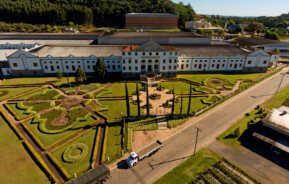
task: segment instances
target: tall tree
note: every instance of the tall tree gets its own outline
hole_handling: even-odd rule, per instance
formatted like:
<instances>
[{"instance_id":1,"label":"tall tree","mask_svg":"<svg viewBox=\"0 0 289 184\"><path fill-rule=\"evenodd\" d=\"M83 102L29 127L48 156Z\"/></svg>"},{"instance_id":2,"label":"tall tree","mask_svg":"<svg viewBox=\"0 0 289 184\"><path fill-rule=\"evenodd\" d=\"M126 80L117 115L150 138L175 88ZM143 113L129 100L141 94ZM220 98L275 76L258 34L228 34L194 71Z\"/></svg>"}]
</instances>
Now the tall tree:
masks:
<instances>
[{"instance_id":1,"label":"tall tree","mask_svg":"<svg viewBox=\"0 0 289 184\"><path fill-rule=\"evenodd\" d=\"M183 95L181 91L181 100L180 104L181 102L180 107L180 115L182 115L183 107Z\"/></svg>"},{"instance_id":2,"label":"tall tree","mask_svg":"<svg viewBox=\"0 0 289 184\"><path fill-rule=\"evenodd\" d=\"M136 88L137 100L138 114L139 117L140 115L140 103L139 90L138 83L136 83Z\"/></svg>"},{"instance_id":3,"label":"tall tree","mask_svg":"<svg viewBox=\"0 0 289 184\"><path fill-rule=\"evenodd\" d=\"M99 57L96 64L94 70L95 68L95 77L97 81L103 81L105 79L106 71L106 66L104 62L102 57Z\"/></svg>"},{"instance_id":4,"label":"tall tree","mask_svg":"<svg viewBox=\"0 0 289 184\"><path fill-rule=\"evenodd\" d=\"M147 84L146 87L146 107L148 117L150 114L150 110L149 97L149 89Z\"/></svg>"},{"instance_id":5,"label":"tall tree","mask_svg":"<svg viewBox=\"0 0 289 184\"><path fill-rule=\"evenodd\" d=\"M63 77L63 73L59 71L57 73L57 78L59 82Z\"/></svg>"},{"instance_id":6,"label":"tall tree","mask_svg":"<svg viewBox=\"0 0 289 184\"><path fill-rule=\"evenodd\" d=\"M83 83L81 82L83 82L87 80L87 77L85 73L82 69L81 67L78 67L76 71L75 77L75 81Z\"/></svg>"},{"instance_id":7,"label":"tall tree","mask_svg":"<svg viewBox=\"0 0 289 184\"><path fill-rule=\"evenodd\" d=\"M171 115L172 117L174 115L175 107L175 93L173 88L173 97L172 102Z\"/></svg>"},{"instance_id":8,"label":"tall tree","mask_svg":"<svg viewBox=\"0 0 289 184\"><path fill-rule=\"evenodd\" d=\"M130 109L129 98L128 87L126 81L125 83L125 88L126 102L127 113L127 117L130 117Z\"/></svg>"},{"instance_id":9,"label":"tall tree","mask_svg":"<svg viewBox=\"0 0 289 184\"><path fill-rule=\"evenodd\" d=\"M191 102L192 92L192 88L190 84L190 88L189 99L187 112L187 116L189 116L191 107Z\"/></svg>"}]
</instances>

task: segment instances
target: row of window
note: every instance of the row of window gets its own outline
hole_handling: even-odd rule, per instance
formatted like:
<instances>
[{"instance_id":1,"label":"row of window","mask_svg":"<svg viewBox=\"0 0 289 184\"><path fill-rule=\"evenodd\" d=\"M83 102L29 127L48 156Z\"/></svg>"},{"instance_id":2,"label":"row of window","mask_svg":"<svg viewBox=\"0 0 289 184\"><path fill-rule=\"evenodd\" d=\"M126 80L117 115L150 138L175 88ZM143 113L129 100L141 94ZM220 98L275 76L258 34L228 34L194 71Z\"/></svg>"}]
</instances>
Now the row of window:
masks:
<instances>
[{"instance_id":1,"label":"row of window","mask_svg":"<svg viewBox=\"0 0 289 184\"><path fill-rule=\"evenodd\" d=\"M138 56L138 52L128 52L123 52L122 55L126 55L124 54L127 53L127 55L130 55L128 56L133 55L133 53L134 53L135 56ZM150 52L149 51L148 55L151 56L154 54L154 53L154 52ZM156 54L158 57L159 53L160 52L156 52L155 51L155 56ZM142 52L142 55L145 56L146 54L146 52ZM169 55L173 55L173 52L169 52ZM164 57L167 53L165 52L163 52ZM177 52L175 52L175 55L177 55Z\"/></svg>"},{"instance_id":2,"label":"row of window","mask_svg":"<svg viewBox=\"0 0 289 184\"><path fill-rule=\"evenodd\" d=\"M220 67L223 68L225 67L225 64L212 64L211 67L214 68L216 67L216 69L219 69ZM207 66L207 64L195 64L194 67L195 68L201 69L202 67L206 68ZM181 65L177 65L177 67L183 69L185 68L189 68L189 66L187 63L186 65L182 64ZM229 66L231 69L233 66L235 70L238 66L238 64L230 64ZM239 67L242 67L242 64L239 64Z\"/></svg>"}]
</instances>

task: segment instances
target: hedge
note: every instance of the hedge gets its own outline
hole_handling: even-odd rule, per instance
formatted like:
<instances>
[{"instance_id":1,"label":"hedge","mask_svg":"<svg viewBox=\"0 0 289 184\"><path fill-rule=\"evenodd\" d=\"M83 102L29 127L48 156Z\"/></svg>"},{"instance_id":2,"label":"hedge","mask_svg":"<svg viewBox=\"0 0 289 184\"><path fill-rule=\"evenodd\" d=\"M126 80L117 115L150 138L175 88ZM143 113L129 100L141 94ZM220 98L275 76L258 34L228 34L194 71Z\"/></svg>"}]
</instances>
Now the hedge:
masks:
<instances>
[{"instance_id":1,"label":"hedge","mask_svg":"<svg viewBox=\"0 0 289 184\"><path fill-rule=\"evenodd\" d=\"M106 126L105 129L103 140L103 144L102 151L101 160L105 162L106 160L107 162L106 153L106 146L107 138L108 130L108 126Z\"/></svg>"},{"instance_id":2,"label":"hedge","mask_svg":"<svg viewBox=\"0 0 289 184\"><path fill-rule=\"evenodd\" d=\"M102 128L98 128L98 129L97 133L96 138L93 149L92 162L92 168L93 166L93 165L96 160L98 155L97 156L98 150L98 146L100 141L101 129Z\"/></svg>"},{"instance_id":3,"label":"hedge","mask_svg":"<svg viewBox=\"0 0 289 184\"><path fill-rule=\"evenodd\" d=\"M50 160L52 160L54 163L66 178L68 180L70 180L72 177L66 170L59 162L49 151L47 155L49 156Z\"/></svg>"},{"instance_id":4,"label":"hedge","mask_svg":"<svg viewBox=\"0 0 289 184\"><path fill-rule=\"evenodd\" d=\"M28 132L31 137L35 140L40 147L44 150L46 147L34 133L29 129L25 123L20 124L22 125L26 132Z\"/></svg>"},{"instance_id":5,"label":"hedge","mask_svg":"<svg viewBox=\"0 0 289 184\"><path fill-rule=\"evenodd\" d=\"M66 149L65 150L63 153L62 157L65 162L72 163L77 162L83 159L87 156L89 149L87 145L83 143L77 143L75 144L74 144L70 146ZM76 149L80 149L81 150L81 154L75 156L71 155L71 152Z\"/></svg>"},{"instance_id":6,"label":"hedge","mask_svg":"<svg viewBox=\"0 0 289 184\"><path fill-rule=\"evenodd\" d=\"M24 143L32 153L35 157L36 159L48 173L56 183L59 183L58 179L54 174L49 168L46 164L42 158L38 153L38 152L34 150L33 146L29 143L18 129L15 124L10 122L7 117L6 113L0 110L0 112L6 121L10 124L20 137L23 141Z\"/></svg>"}]
</instances>

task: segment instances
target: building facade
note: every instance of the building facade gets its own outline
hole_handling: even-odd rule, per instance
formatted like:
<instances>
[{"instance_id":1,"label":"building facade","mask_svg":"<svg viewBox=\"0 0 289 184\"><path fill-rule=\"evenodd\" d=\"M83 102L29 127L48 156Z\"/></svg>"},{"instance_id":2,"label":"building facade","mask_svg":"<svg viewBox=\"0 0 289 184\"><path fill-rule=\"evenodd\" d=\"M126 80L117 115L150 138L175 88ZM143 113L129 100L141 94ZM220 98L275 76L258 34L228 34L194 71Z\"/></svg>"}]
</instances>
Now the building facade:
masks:
<instances>
[{"instance_id":1,"label":"building facade","mask_svg":"<svg viewBox=\"0 0 289 184\"><path fill-rule=\"evenodd\" d=\"M94 73L94 67L99 57L103 57L108 73L119 73L128 78L137 78L142 74L146 74L150 73L161 74L164 76L173 76L178 73L218 72L265 72L274 60L270 54L262 50L258 50L254 52L248 51L235 46L227 45L191 45L161 46L152 40L142 45L129 45L125 46L117 45L102 45L92 46L62 45L52 46L46 45L29 51L19 50L8 56L9 72L5 76L37 76L54 75L59 71L65 74L71 74L75 73L78 67L82 68L88 75Z\"/></svg>"},{"instance_id":2,"label":"building facade","mask_svg":"<svg viewBox=\"0 0 289 184\"><path fill-rule=\"evenodd\" d=\"M125 15L126 27L129 28L173 28L177 28L178 23L178 19L176 15L165 13L129 13Z\"/></svg>"}]
</instances>

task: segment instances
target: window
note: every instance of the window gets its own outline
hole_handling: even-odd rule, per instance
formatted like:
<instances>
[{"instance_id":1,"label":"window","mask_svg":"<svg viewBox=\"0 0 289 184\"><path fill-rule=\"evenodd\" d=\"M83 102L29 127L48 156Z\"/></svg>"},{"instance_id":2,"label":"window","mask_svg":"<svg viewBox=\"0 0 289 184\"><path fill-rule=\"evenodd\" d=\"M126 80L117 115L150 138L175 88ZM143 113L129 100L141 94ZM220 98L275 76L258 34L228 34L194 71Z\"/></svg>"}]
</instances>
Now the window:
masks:
<instances>
[{"instance_id":1,"label":"window","mask_svg":"<svg viewBox=\"0 0 289 184\"><path fill-rule=\"evenodd\" d=\"M60 68L59 66L56 67L58 71Z\"/></svg>"},{"instance_id":2,"label":"window","mask_svg":"<svg viewBox=\"0 0 289 184\"><path fill-rule=\"evenodd\" d=\"M145 65L141 65L141 69L144 70L145 70Z\"/></svg>"},{"instance_id":3,"label":"window","mask_svg":"<svg viewBox=\"0 0 289 184\"><path fill-rule=\"evenodd\" d=\"M263 64L267 64L267 61L263 61Z\"/></svg>"},{"instance_id":4,"label":"window","mask_svg":"<svg viewBox=\"0 0 289 184\"><path fill-rule=\"evenodd\" d=\"M177 63L177 59L175 59L175 63Z\"/></svg>"},{"instance_id":5,"label":"window","mask_svg":"<svg viewBox=\"0 0 289 184\"><path fill-rule=\"evenodd\" d=\"M216 65L212 64L212 68L213 67Z\"/></svg>"},{"instance_id":6,"label":"window","mask_svg":"<svg viewBox=\"0 0 289 184\"><path fill-rule=\"evenodd\" d=\"M232 67L232 64L230 64L230 67Z\"/></svg>"},{"instance_id":7,"label":"window","mask_svg":"<svg viewBox=\"0 0 289 184\"><path fill-rule=\"evenodd\" d=\"M19 65L17 63L13 63L13 67L17 67Z\"/></svg>"},{"instance_id":8,"label":"window","mask_svg":"<svg viewBox=\"0 0 289 184\"><path fill-rule=\"evenodd\" d=\"M135 52L135 56L139 55L137 54L139 53Z\"/></svg>"},{"instance_id":9,"label":"window","mask_svg":"<svg viewBox=\"0 0 289 184\"><path fill-rule=\"evenodd\" d=\"M176 65L175 67L174 65L174 69L177 69Z\"/></svg>"},{"instance_id":10,"label":"window","mask_svg":"<svg viewBox=\"0 0 289 184\"><path fill-rule=\"evenodd\" d=\"M70 66L66 65L66 69L69 69L69 67Z\"/></svg>"},{"instance_id":11,"label":"window","mask_svg":"<svg viewBox=\"0 0 289 184\"><path fill-rule=\"evenodd\" d=\"M139 61L135 60L135 64L139 63L137 62Z\"/></svg>"},{"instance_id":12,"label":"window","mask_svg":"<svg viewBox=\"0 0 289 184\"><path fill-rule=\"evenodd\" d=\"M157 53L156 51L156 55L159 55L158 51Z\"/></svg>"},{"instance_id":13,"label":"window","mask_svg":"<svg viewBox=\"0 0 289 184\"><path fill-rule=\"evenodd\" d=\"M51 71L54 71L54 66L52 66L50 67Z\"/></svg>"},{"instance_id":14,"label":"window","mask_svg":"<svg viewBox=\"0 0 289 184\"><path fill-rule=\"evenodd\" d=\"M128 55L131 55L131 52L128 52Z\"/></svg>"},{"instance_id":15,"label":"window","mask_svg":"<svg viewBox=\"0 0 289 184\"><path fill-rule=\"evenodd\" d=\"M248 60L248 64L251 64L253 62L249 61Z\"/></svg>"},{"instance_id":16,"label":"window","mask_svg":"<svg viewBox=\"0 0 289 184\"><path fill-rule=\"evenodd\" d=\"M110 69L110 65L107 65L107 68Z\"/></svg>"},{"instance_id":17,"label":"window","mask_svg":"<svg viewBox=\"0 0 289 184\"><path fill-rule=\"evenodd\" d=\"M91 61L87 61L87 64L91 63L89 62Z\"/></svg>"},{"instance_id":18,"label":"window","mask_svg":"<svg viewBox=\"0 0 289 184\"><path fill-rule=\"evenodd\" d=\"M45 66L46 71L48 68L48 66Z\"/></svg>"},{"instance_id":19,"label":"window","mask_svg":"<svg viewBox=\"0 0 289 184\"><path fill-rule=\"evenodd\" d=\"M199 68L200 70L202 66L202 65L200 63Z\"/></svg>"},{"instance_id":20,"label":"window","mask_svg":"<svg viewBox=\"0 0 289 184\"><path fill-rule=\"evenodd\" d=\"M165 61L167 60L163 59L163 63L167 62Z\"/></svg>"},{"instance_id":21,"label":"window","mask_svg":"<svg viewBox=\"0 0 289 184\"><path fill-rule=\"evenodd\" d=\"M145 63L145 60L142 60L141 63Z\"/></svg>"},{"instance_id":22,"label":"window","mask_svg":"<svg viewBox=\"0 0 289 184\"><path fill-rule=\"evenodd\" d=\"M186 68L188 68L188 64L186 64Z\"/></svg>"},{"instance_id":23,"label":"window","mask_svg":"<svg viewBox=\"0 0 289 184\"><path fill-rule=\"evenodd\" d=\"M197 68L197 64L196 63L194 67Z\"/></svg>"},{"instance_id":24,"label":"window","mask_svg":"<svg viewBox=\"0 0 289 184\"><path fill-rule=\"evenodd\" d=\"M131 63L131 60L129 60L128 63Z\"/></svg>"},{"instance_id":25,"label":"window","mask_svg":"<svg viewBox=\"0 0 289 184\"><path fill-rule=\"evenodd\" d=\"M38 67L38 63L33 63L34 68L35 67Z\"/></svg>"},{"instance_id":26,"label":"window","mask_svg":"<svg viewBox=\"0 0 289 184\"><path fill-rule=\"evenodd\" d=\"M171 69L171 66L169 66L169 69Z\"/></svg>"},{"instance_id":27,"label":"window","mask_svg":"<svg viewBox=\"0 0 289 184\"><path fill-rule=\"evenodd\" d=\"M163 66L163 70L166 70L166 68L167 67Z\"/></svg>"},{"instance_id":28,"label":"window","mask_svg":"<svg viewBox=\"0 0 289 184\"><path fill-rule=\"evenodd\" d=\"M169 63L173 62L171 61L173 60L169 59Z\"/></svg>"},{"instance_id":29,"label":"window","mask_svg":"<svg viewBox=\"0 0 289 184\"><path fill-rule=\"evenodd\" d=\"M131 70L131 66L129 66L129 70Z\"/></svg>"},{"instance_id":30,"label":"window","mask_svg":"<svg viewBox=\"0 0 289 184\"><path fill-rule=\"evenodd\" d=\"M80 64L80 61L76 62L79 64Z\"/></svg>"},{"instance_id":31,"label":"window","mask_svg":"<svg viewBox=\"0 0 289 184\"><path fill-rule=\"evenodd\" d=\"M143 52L143 55L145 55L145 52Z\"/></svg>"},{"instance_id":32,"label":"window","mask_svg":"<svg viewBox=\"0 0 289 184\"><path fill-rule=\"evenodd\" d=\"M123 64L125 64L125 60L123 60Z\"/></svg>"},{"instance_id":33,"label":"window","mask_svg":"<svg viewBox=\"0 0 289 184\"><path fill-rule=\"evenodd\" d=\"M124 65L123 68L124 72L126 69L126 67Z\"/></svg>"},{"instance_id":34,"label":"window","mask_svg":"<svg viewBox=\"0 0 289 184\"><path fill-rule=\"evenodd\" d=\"M242 64L239 64L239 67L242 67Z\"/></svg>"},{"instance_id":35,"label":"window","mask_svg":"<svg viewBox=\"0 0 289 184\"><path fill-rule=\"evenodd\" d=\"M150 53L149 51L149 55L152 55L151 51Z\"/></svg>"},{"instance_id":36,"label":"window","mask_svg":"<svg viewBox=\"0 0 289 184\"><path fill-rule=\"evenodd\" d=\"M138 70L138 67L135 67L135 70Z\"/></svg>"},{"instance_id":37,"label":"window","mask_svg":"<svg viewBox=\"0 0 289 184\"><path fill-rule=\"evenodd\" d=\"M163 55L166 55L166 52L164 52Z\"/></svg>"},{"instance_id":38,"label":"window","mask_svg":"<svg viewBox=\"0 0 289 184\"><path fill-rule=\"evenodd\" d=\"M184 65L182 63L181 68L182 69L184 69Z\"/></svg>"},{"instance_id":39,"label":"window","mask_svg":"<svg viewBox=\"0 0 289 184\"><path fill-rule=\"evenodd\" d=\"M222 67L225 67L225 64L222 64Z\"/></svg>"},{"instance_id":40,"label":"window","mask_svg":"<svg viewBox=\"0 0 289 184\"><path fill-rule=\"evenodd\" d=\"M204 64L205 69L206 68L206 64Z\"/></svg>"},{"instance_id":41,"label":"window","mask_svg":"<svg viewBox=\"0 0 289 184\"><path fill-rule=\"evenodd\" d=\"M122 55L125 55L125 52L123 52Z\"/></svg>"},{"instance_id":42,"label":"window","mask_svg":"<svg viewBox=\"0 0 289 184\"><path fill-rule=\"evenodd\" d=\"M74 65L73 64L72 69L74 72L76 67Z\"/></svg>"},{"instance_id":43,"label":"window","mask_svg":"<svg viewBox=\"0 0 289 184\"><path fill-rule=\"evenodd\" d=\"M88 65L87 68L90 69L90 65Z\"/></svg>"},{"instance_id":44,"label":"window","mask_svg":"<svg viewBox=\"0 0 289 184\"><path fill-rule=\"evenodd\" d=\"M170 52L170 55L172 55L172 52Z\"/></svg>"},{"instance_id":45,"label":"window","mask_svg":"<svg viewBox=\"0 0 289 184\"><path fill-rule=\"evenodd\" d=\"M221 65L217 64L217 68L218 70L220 66Z\"/></svg>"},{"instance_id":46,"label":"window","mask_svg":"<svg viewBox=\"0 0 289 184\"><path fill-rule=\"evenodd\" d=\"M115 70L116 69L115 65L112 65L112 70Z\"/></svg>"},{"instance_id":47,"label":"window","mask_svg":"<svg viewBox=\"0 0 289 184\"><path fill-rule=\"evenodd\" d=\"M120 69L120 65L118 65L118 69Z\"/></svg>"},{"instance_id":48,"label":"window","mask_svg":"<svg viewBox=\"0 0 289 184\"><path fill-rule=\"evenodd\" d=\"M237 64L235 64L234 67L235 70L237 68Z\"/></svg>"}]
</instances>

